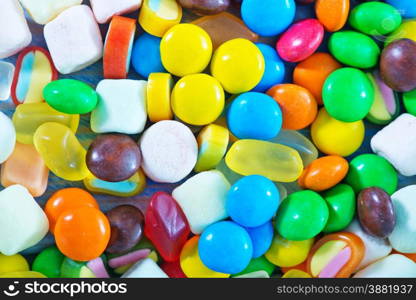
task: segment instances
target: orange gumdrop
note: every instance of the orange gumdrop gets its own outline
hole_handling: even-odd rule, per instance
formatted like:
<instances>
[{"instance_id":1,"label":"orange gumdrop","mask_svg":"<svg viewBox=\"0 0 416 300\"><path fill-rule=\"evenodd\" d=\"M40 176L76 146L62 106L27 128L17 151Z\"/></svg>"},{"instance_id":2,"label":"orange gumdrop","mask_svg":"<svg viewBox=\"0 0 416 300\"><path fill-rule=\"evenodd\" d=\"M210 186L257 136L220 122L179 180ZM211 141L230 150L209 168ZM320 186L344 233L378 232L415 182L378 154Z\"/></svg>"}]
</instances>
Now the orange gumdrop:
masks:
<instances>
[{"instance_id":1,"label":"orange gumdrop","mask_svg":"<svg viewBox=\"0 0 416 300\"><path fill-rule=\"evenodd\" d=\"M350 0L317 0L315 6L315 12L318 19L324 27L326 31L333 32L340 30L345 24L348 18L349 11L350 5Z\"/></svg>"},{"instance_id":2,"label":"orange gumdrop","mask_svg":"<svg viewBox=\"0 0 416 300\"><path fill-rule=\"evenodd\" d=\"M82 261L88 261L99 257L105 250L109 242L111 229L107 217L98 209L90 207L82 207L80 208L70 209L63 212L56 222L55 231L55 238L58 249L65 255L73 260Z\"/></svg>"},{"instance_id":3,"label":"orange gumdrop","mask_svg":"<svg viewBox=\"0 0 416 300\"><path fill-rule=\"evenodd\" d=\"M99 205L91 194L86 191L79 188L66 188L58 191L53 194L48 200L45 206L45 212L49 220L50 228L51 233L54 233L55 225L60 215L68 210L74 209L82 207L91 207L99 210Z\"/></svg>"},{"instance_id":4,"label":"orange gumdrop","mask_svg":"<svg viewBox=\"0 0 416 300\"><path fill-rule=\"evenodd\" d=\"M326 79L331 73L337 69L341 68L341 64L336 61L331 55L327 53L323 53L319 52L312 55L308 58L297 65L294 70L293 77L293 82L309 90L316 100L319 105L323 105L322 94L322 90L324 83Z\"/></svg>"},{"instance_id":5,"label":"orange gumdrop","mask_svg":"<svg viewBox=\"0 0 416 300\"><path fill-rule=\"evenodd\" d=\"M298 180L298 184L303 188L312 190L317 191L322 191L330 188L342 181L347 174L349 167L348 161L342 157L334 155L330 155L319 158L313 161L306 167L301 175Z\"/></svg>"},{"instance_id":6,"label":"orange gumdrop","mask_svg":"<svg viewBox=\"0 0 416 300\"><path fill-rule=\"evenodd\" d=\"M315 119L317 115L317 104L313 95L306 89L298 85L292 84L280 84L271 88L267 93L267 94L275 99L278 103L282 111L283 119L282 129L297 130L302 129L310 125Z\"/></svg>"}]
</instances>

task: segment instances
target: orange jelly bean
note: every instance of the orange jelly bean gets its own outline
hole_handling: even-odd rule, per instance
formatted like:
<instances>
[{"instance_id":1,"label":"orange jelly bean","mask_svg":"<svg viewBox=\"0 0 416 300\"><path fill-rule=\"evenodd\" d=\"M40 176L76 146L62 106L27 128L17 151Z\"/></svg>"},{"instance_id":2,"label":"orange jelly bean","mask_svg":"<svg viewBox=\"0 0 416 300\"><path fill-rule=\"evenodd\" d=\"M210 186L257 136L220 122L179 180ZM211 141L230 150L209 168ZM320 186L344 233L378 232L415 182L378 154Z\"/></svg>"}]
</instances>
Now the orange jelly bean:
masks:
<instances>
[{"instance_id":1,"label":"orange jelly bean","mask_svg":"<svg viewBox=\"0 0 416 300\"><path fill-rule=\"evenodd\" d=\"M294 70L293 77L293 82L309 90L315 98L319 105L323 105L322 94L322 89L325 81L328 76L334 71L342 67L342 65L335 60L330 54L326 53L319 52L312 55L308 58L297 65Z\"/></svg>"},{"instance_id":2,"label":"orange jelly bean","mask_svg":"<svg viewBox=\"0 0 416 300\"><path fill-rule=\"evenodd\" d=\"M298 184L302 187L306 189L310 189L316 191L322 191L330 188L334 186L343 180L347 173L349 168L349 165L347 160L340 156L332 155L319 158L315 160L306 167L298 180Z\"/></svg>"},{"instance_id":3,"label":"orange jelly bean","mask_svg":"<svg viewBox=\"0 0 416 300\"><path fill-rule=\"evenodd\" d=\"M345 24L348 18L349 11L350 5L350 0L317 0L315 6L315 10L317 18L321 22L324 27L326 31L333 32L340 30Z\"/></svg>"},{"instance_id":4,"label":"orange jelly bean","mask_svg":"<svg viewBox=\"0 0 416 300\"><path fill-rule=\"evenodd\" d=\"M83 207L89 207L99 209L98 204L92 195L86 191L78 188L66 188L58 191L53 194L48 200L45 206L45 212L48 218L50 226L50 231L54 234L55 225L57 221L61 214L67 211Z\"/></svg>"},{"instance_id":5,"label":"orange jelly bean","mask_svg":"<svg viewBox=\"0 0 416 300\"><path fill-rule=\"evenodd\" d=\"M271 88L267 93L269 95L275 99L279 104L282 111L283 119L282 129L297 130L302 129L310 125L315 119L317 115L317 103L313 95L306 89L298 85L292 84L280 84Z\"/></svg>"},{"instance_id":6,"label":"orange jelly bean","mask_svg":"<svg viewBox=\"0 0 416 300\"><path fill-rule=\"evenodd\" d=\"M88 261L96 258L104 252L110 239L110 234L111 230L109 222L106 216L98 209L91 207L81 207L67 210L61 214L56 223L55 230L55 238L58 249L65 255L70 258L77 261Z\"/></svg>"}]
</instances>

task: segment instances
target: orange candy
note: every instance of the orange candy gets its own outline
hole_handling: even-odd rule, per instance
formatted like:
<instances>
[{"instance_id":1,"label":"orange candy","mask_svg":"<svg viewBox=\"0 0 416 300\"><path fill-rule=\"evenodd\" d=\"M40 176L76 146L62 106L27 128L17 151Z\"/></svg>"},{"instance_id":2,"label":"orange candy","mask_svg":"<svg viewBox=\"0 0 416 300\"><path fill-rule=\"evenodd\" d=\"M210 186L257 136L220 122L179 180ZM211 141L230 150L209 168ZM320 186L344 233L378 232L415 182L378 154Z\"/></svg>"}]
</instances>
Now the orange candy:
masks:
<instances>
[{"instance_id":1,"label":"orange candy","mask_svg":"<svg viewBox=\"0 0 416 300\"><path fill-rule=\"evenodd\" d=\"M324 27L326 31L332 32L340 30L345 24L348 18L349 11L350 5L350 0L317 0L315 5L315 9L316 15L318 19Z\"/></svg>"},{"instance_id":2,"label":"orange candy","mask_svg":"<svg viewBox=\"0 0 416 300\"><path fill-rule=\"evenodd\" d=\"M349 167L348 161L342 157L334 155L330 155L319 158L315 160L306 167L298 180L298 183L301 187L319 192L330 188L334 186L344 179L348 171Z\"/></svg>"},{"instance_id":3,"label":"orange candy","mask_svg":"<svg viewBox=\"0 0 416 300\"><path fill-rule=\"evenodd\" d=\"M403 255L412 260L416 263L416 253L402 253L395 250L393 250L391 254L399 254Z\"/></svg>"},{"instance_id":4,"label":"orange candy","mask_svg":"<svg viewBox=\"0 0 416 300\"><path fill-rule=\"evenodd\" d=\"M314 97L308 90L298 85L292 84L280 84L271 88L267 93L278 102L283 114L283 121L282 128L290 130L297 130L302 129L310 125L315 119L317 115L317 110L318 106Z\"/></svg>"},{"instance_id":5,"label":"orange candy","mask_svg":"<svg viewBox=\"0 0 416 300\"><path fill-rule=\"evenodd\" d=\"M282 273L286 273L291 270L299 270L307 273L307 266L306 261L307 263L306 259L305 261L297 265L290 267L282 267L281 269Z\"/></svg>"},{"instance_id":6,"label":"orange candy","mask_svg":"<svg viewBox=\"0 0 416 300\"><path fill-rule=\"evenodd\" d=\"M110 239L110 234L111 230L109 222L106 216L98 209L91 207L79 207L81 208L69 209L61 214L56 223L55 230L55 238L58 249L65 255L73 260L82 261L88 261L99 257L105 250Z\"/></svg>"},{"instance_id":7,"label":"orange candy","mask_svg":"<svg viewBox=\"0 0 416 300\"><path fill-rule=\"evenodd\" d=\"M326 79L331 73L337 69L341 68L341 64L336 61L330 54L326 53L319 52L312 55L308 58L300 63L295 67L293 75L293 79L294 83L303 87L309 90L315 98L319 105L323 105L322 94L322 90L324 83Z\"/></svg>"}]
</instances>

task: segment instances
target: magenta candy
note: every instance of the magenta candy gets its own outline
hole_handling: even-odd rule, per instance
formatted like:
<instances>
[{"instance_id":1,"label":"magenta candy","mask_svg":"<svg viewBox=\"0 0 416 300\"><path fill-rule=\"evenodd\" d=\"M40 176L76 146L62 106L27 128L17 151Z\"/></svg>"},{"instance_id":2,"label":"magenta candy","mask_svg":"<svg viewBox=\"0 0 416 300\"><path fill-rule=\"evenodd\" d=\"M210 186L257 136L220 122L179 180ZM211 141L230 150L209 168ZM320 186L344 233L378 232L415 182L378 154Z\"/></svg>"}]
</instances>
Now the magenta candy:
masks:
<instances>
[{"instance_id":1,"label":"magenta candy","mask_svg":"<svg viewBox=\"0 0 416 300\"><path fill-rule=\"evenodd\" d=\"M134 251L124 255L113 258L108 261L108 265L112 268L116 268L124 266L135 263L140 260L145 258L148 257L152 250L148 249L140 249L135 251Z\"/></svg>"}]
</instances>

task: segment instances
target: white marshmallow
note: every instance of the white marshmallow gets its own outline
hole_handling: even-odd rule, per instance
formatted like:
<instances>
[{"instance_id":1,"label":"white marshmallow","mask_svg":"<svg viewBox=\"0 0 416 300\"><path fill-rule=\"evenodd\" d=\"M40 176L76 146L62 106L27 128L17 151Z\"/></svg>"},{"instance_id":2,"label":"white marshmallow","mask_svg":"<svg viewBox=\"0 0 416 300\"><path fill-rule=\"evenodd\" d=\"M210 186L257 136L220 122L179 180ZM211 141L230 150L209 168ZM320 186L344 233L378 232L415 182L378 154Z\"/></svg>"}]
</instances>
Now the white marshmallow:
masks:
<instances>
[{"instance_id":1,"label":"white marshmallow","mask_svg":"<svg viewBox=\"0 0 416 300\"><path fill-rule=\"evenodd\" d=\"M44 25L49 22L56 17L62 12L66 9L72 6L81 4L83 0L58 0L60 1L52 0L19 0L23 7L28 11L32 18L36 23Z\"/></svg>"},{"instance_id":2,"label":"white marshmallow","mask_svg":"<svg viewBox=\"0 0 416 300\"><path fill-rule=\"evenodd\" d=\"M142 3L142 0L90 0L90 3L97 21L99 23L103 24L109 22L112 17L116 15L120 15L135 11L139 9Z\"/></svg>"},{"instance_id":3,"label":"white marshmallow","mask_svg":"<svg viewBox=\"0 0 416 300\"><path fill-rule=\"evenodd\" d=\"M13 64L4 61L0 61L0 101L4 100L8 100L10 96L11 87L13 79L15 68Z\"/></svg>"},{"instance_id":4,"label":"white marshmallow","mask_svg":"<svg viewBox=\"0 0 416 300\"><path fill-rule=\"evenodd\" d=\"M52 21L46 24L44 28L44 36L52 58L55 65L58 71L63 74L67 74L78 71L87 67L98 61L103 56L103 43L101 34L98 25L90 8L85 5L76 5L64 11L56 18Z\"/></svg>"},{"instance_id":5,"label":"white marshmallow","mask_svg":"<svg viewBox=\"0 0 416 300\"><path fill-rule=\"evenodd\" d=\"M16 139L16 135L15 128L10 118L0 111L0 164L7 160L12 153L15 147Z\"/></svg>"},{"instance_id":6,"label":"white marshmallow","mask_svg":"<svg viewBox=\"0 0 416 300\"><path fill-rule=\"evenodd\" d=\"M127 272L123 274L122 278L168 278L168 276L153 260L149 258L144 258L146 259L141 260L134 264L131 268L127 270Z\"/></svg>"},{"instance_id":7,"label":"white marshmallow","mask_svg":"<svg viewBox=\"0 0 416 300\"><path fill-rule=\"evenodd\" d=\"M402 255L398 254L393 254L375 262L364 269L355 274L354 278L412 278L416 277L416 264L410 259Z\"/></svg>"}]
</instances>

